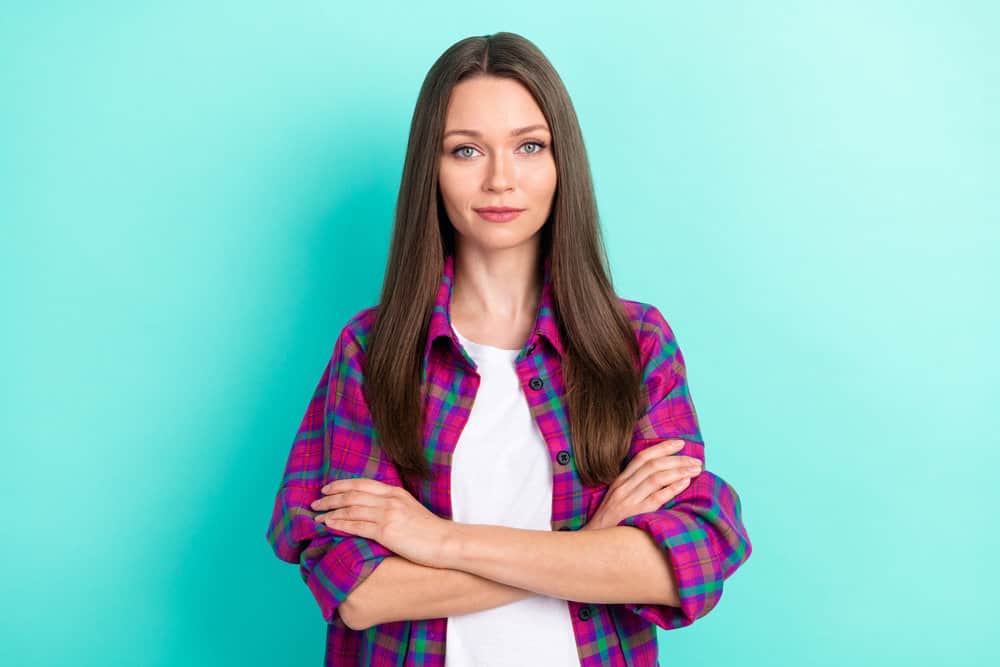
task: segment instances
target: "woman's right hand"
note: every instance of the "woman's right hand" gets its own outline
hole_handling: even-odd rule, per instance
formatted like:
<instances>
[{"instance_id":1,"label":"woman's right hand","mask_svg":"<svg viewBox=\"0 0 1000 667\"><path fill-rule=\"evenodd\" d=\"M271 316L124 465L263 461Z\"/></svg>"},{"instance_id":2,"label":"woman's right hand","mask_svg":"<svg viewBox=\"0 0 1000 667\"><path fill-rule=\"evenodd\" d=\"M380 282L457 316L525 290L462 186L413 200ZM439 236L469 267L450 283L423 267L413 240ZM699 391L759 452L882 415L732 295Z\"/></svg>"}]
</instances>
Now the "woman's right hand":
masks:
<instances>
[{"instance_id":1,"label":"woman's right hand","mask_svg":"<svg viewBox=\"0 0 1000 667\"><path fill-rule=\"evenodd\" d=\"M598 529L616 526L623 519L642 513L656 510L680 493L689 484L690 480L702 471L701 461L697 458L673 455L683 447L683 440L671 439L644 449L635 456L608 488L596 512L581 529Z\"/></svg>"}]
</instances>

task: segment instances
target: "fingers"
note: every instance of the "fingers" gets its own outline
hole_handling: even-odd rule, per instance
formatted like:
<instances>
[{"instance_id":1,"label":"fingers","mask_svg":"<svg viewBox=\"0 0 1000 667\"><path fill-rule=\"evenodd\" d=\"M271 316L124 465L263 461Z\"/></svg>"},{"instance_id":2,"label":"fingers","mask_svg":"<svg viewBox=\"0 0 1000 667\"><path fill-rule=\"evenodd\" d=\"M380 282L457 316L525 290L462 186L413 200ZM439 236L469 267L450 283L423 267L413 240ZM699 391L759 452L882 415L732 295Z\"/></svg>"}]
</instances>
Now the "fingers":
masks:
<instances>
[{"instance_id":1,"label":"fingers","mask_svg":"<svg viewBox=\"0 0 1000 667\"><path fill-rule=\"evenodd\" d=\"M323 513L315 516L314 519L318 522L322 522L328 525L330 520L340 520L347 519L357 521L377 521L379 514L379 510L373 507L352 505L348 507L342 507L330 512Z\"/></svg>"},{"instance_id":2,"label":"fingers","mask_svg":"<svg viewBox=\"0 0 1000 667\"><path fill-rule=\"evenodd\" d=\"M670 461L660 462L651 462L651 463L636 473L630 486L630 493L639 499L643 499L662 488L696 476L701 472L700 466L677 465L668 465L678 461Z\"/></svg>"},{"instance_id":3,"label":"fingers","mask_svg":"<svg viewBox=\"0 0 1000 667\"><path fill-rule=\"evenodd\" d=\"M359 490L378 495L389 495L395 492L399 487L383 483L377 480L361 477L355 478L348 478L332 481L323 486L320 490L322 493L327 494L343 492L347 490Z\"/></svg>"},{"instance_id":4,"label":"fingers","mask_svg":"<svg viewBox=\"0 0 1000 667\"><path fill-rule=\"evenodd\" d=\"M674 482L682 476L694 476L700 473L703 467L701 461L695 457L681 456L673 454L669 454L647 459L640 464L628 478L620 479L619 486L625 493L634 490L646 480L651 475L668 471L677 472L671 476L660 475L659 479L664 481L659 486Z\"/></svg>"},{"instance_id":5,"label":"fingers","mask_svg":"<svg viewBox=\"0 0 1000 667\"><path fill-rule=\"evenodd\" d=\"M373 507L378 505L383 497L363 491L344 491L321 497L312 502L309 506L314 510L329 510L352 505Z\"/></svg>"},{"instance_id":6,"label":"fingers","mask_svg":"<svg viewBox=\"0 0 1000 667\"><path fill-rule=\"evenodd\" d=\"M685 477L654 492L649 495L644 502L641 511L646 512L656 511L679 494L688 487L691 481L692 477Z\"/></svg>"},{"instance_id":7,"label":"fingers","mask_svg":"<svg viewBox=\"0 0 1000 667\"><path fill-rule=\"evenodd\" d=\"M374 540L378 540L377 525L372 522L352 520L336 519L330 519L325 525L331 530L336 530L351 535L363 537Z\"/></svg>"},{"instance_id":8,"label":"fingers","mask_svg":"<svg viewBox=\"0 0 1000 667\"><path fill-rule=\"evenodd\" d=\"M675 453L683 448L684 441L680 439L669 439L644 449L637 454L620 473L617 480L619 483L624 482L647 461L659 456L665 456Z\"/></svg>"}]
</instances>

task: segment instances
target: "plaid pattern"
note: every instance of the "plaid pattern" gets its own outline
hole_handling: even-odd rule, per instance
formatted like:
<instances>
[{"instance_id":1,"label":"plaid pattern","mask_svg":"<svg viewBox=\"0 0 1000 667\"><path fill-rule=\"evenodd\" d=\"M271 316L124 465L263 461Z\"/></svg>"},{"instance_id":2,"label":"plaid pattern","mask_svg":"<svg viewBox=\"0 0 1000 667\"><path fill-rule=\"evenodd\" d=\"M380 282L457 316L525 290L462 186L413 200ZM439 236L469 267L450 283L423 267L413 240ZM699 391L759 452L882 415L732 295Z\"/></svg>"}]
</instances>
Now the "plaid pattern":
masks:
<instances>
[{"instance_id":1,"label":"plaid pattern","mask_svg":"<svg viewBox=\"0 0 1000 667\"><path fill-rule=\"evenodd\" d=\"M453 334L448 311L454 276L453 256L448 254L427 337L421 392L425 414L424 450L433 472L433 482L409 484L382 453L362 392L365 346L378 306L362 309L343 327L292 444L266 536L278 558L299 565L301 576L315 597L328 627L325 666L368 665L444 666L447 618L385 623L357 632L342 623L336 608L391 552L375 541L315 524L310 503L321 495L319 488L335 479L365 477L404 487L441 518L452 518L450 498L450 464L455 445L468 418L479 381L474 362ZM742 521L740 500L733 487L706 469L686 489L658 510L629 517L618 523L646 530L665 550L678 578L681 607L652 604L595 604L567 601L583 667L657 665L657 627L668 630L686 626L708 613L720 600L723 583L751 554L751 544ZM596 510L608 487L583 487L573 459L560 362L564 350L554 313L549 258L545 258L542 297L533 330L514 363L522 389L553 459L552 530L578 530ZM685 439L683 454L704 460L704 446L685 376L685 362L670 327L655 305L621 299L636 331L642 353L644 411L633 432L629 460L641 450L669 438Z\"/></svg>"}]
</instances>

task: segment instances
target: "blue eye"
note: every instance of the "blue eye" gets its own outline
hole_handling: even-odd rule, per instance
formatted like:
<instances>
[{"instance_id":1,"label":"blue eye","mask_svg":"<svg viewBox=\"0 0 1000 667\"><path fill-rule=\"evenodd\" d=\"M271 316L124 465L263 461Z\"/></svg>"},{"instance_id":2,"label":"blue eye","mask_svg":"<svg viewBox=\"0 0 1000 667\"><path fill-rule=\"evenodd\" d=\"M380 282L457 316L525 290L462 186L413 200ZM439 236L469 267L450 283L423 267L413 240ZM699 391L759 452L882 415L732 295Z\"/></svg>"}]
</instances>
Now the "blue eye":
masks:
<instances>
[{"instance_id":1,"label":"blue eye","mask_svg":"<svg viewBox=\"0 0 1000 667\"><path fill-rule=\"evenodd\" d=\"M451 151L451 154L461 159L469 159L473 156L465 154L459 154L459 152L468 149L474 151L478 150L473 147L467 145L463 145L457 147ZM537 149L527 152L527 154L532 155L540 153L546 146L545 143L538 141L528 141L521 145L521 147L533 144L537 146Z\"/></svg>"}]
</instances>

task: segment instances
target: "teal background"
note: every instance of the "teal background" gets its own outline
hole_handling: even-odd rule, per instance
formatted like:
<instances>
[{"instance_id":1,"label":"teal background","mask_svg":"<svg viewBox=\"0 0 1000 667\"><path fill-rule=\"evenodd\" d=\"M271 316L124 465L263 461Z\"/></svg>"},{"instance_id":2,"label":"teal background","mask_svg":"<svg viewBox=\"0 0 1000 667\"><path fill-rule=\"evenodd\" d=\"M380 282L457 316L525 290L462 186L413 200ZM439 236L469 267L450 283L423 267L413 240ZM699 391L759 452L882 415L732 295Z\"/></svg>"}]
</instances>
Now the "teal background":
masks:
<instances>
[{"instance_id":1,"label":"teal background","mask_svg":"<svg viewBox=\"0 0 1000 667\"><path fill-rule=\"evenodd\" d=\"M738 489L754 554L729 581L719 607L688 628L659 634L664 665L976 665L995 659L997 519L1000 239L997 175L1000 171L1000 10L990 2L599 3L515 2L472 8L469 3L181 2L4 3L0 34L0 288L4 358L0 428L5 515L0 641L7 665L320 665L325 637L322 617L295 567L274 557L264 536L284 462L305 407L346 318L377 300L413 104L426 70L446 47L469 35L512 29L537 42L564 78L583 126L618 294L658 305L679 337L707 445L707 466Z\"/></svg>"}]
</instances>

